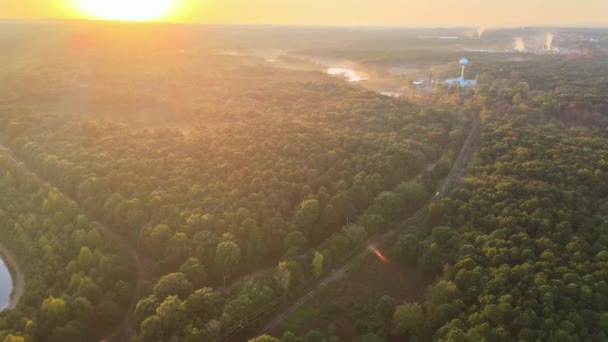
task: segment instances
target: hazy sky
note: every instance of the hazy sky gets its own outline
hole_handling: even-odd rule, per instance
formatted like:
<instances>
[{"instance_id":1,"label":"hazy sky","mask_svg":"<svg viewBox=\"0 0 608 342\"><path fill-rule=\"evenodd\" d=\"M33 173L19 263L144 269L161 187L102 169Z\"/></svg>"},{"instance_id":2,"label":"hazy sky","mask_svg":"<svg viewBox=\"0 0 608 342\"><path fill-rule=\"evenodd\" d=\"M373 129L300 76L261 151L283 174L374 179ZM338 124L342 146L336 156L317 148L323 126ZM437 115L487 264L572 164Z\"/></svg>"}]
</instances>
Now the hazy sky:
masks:
<instances>
[{"instance_id":1,"label":"hazy sky","mask_svg":"<svg viewBox=\"0 0 608 342\"><path fill-rule=\"evenodd\" d=\"M476 25L499 26L528 25L608 25L608 0L403 0L174 0L175 11L169 18L173 21L182 21L212 23L265 23L288 24L388 24L411 25ZM78 0L0 0L0 17L9 18L49 18L84 17L76 9Z\"/></svg>"}]
</instances>

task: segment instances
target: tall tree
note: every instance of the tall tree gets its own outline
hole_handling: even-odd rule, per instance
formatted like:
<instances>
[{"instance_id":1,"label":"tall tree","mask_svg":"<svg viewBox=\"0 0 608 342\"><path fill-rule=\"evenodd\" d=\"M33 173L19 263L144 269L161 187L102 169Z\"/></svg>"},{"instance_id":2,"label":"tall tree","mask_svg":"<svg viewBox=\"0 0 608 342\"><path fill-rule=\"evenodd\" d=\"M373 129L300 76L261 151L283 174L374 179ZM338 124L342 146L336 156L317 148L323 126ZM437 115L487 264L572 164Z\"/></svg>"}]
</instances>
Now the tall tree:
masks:
<instances>
[{"instance_id":1,"label":"tall tree","mask_svg":"<svg viewBox=\"0 0 608 342\"><path fill-rule=\"evenodd\" d=\"M395 335L399 336L413 333L423 325L425 319L423 310L421 305L417 303L404 303L396 307L393 318L392 333Z\"/></svg>"},{"instance_id":2,"label":"tall tree","mask_svg":"<svg viewBox=\"0 0 608 342\"><path fill-rule=\"evenodd\" d=\"M219 272L225 276L231 276L235 272L238 267L240 261L241 255L241 251L238 245L231 241L225 241L218 244L216 254L216 263L218 267Z\"/></svg>"},{"instance_id":3,"label":"tall tree","mask_svg":"<svg viewBox=\"0 0 608 342\"><path fill-rule=\"evenodd\" d=\"M319 277L322 274L323 270L323 265L324 259L323 254L317 251L316 250L312 261L312 270L315 277Z\"/></svg>"}]
</instances>

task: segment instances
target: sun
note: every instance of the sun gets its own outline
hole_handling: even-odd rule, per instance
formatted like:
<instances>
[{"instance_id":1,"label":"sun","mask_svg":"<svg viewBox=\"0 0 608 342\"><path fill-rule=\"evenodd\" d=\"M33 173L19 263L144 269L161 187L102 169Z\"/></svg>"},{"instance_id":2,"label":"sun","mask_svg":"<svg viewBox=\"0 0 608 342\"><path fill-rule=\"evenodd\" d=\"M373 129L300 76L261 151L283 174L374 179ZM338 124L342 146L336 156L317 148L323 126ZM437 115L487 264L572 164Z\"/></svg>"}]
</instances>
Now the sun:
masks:
<instances>
[{"instance_id":1,"label":"sun","mask_svg":"<svg viewBox=\"0 0 608 342\"><path fill-rule=\"evenodd\" d=\"M91 17L99 19L129 21L137 21L160 20L167 19L174 7L174 0L76 0L80 11L84 14Z\"/></svg>"}]
</instances>

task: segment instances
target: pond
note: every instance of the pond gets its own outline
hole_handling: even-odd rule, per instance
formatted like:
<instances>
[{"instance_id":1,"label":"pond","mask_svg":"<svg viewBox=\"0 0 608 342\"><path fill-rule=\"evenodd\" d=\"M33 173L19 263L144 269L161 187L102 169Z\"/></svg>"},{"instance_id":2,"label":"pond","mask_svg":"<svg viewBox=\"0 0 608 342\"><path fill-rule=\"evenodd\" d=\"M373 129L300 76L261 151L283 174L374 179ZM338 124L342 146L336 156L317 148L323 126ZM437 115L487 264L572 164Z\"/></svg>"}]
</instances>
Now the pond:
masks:
<instances>
[{"instance_id":1,"label":"pond","mask_svg":"<svg viewBox=\"0 0 608 342\"><path fill-rule=\"evenodd\" d=\"M12 276L9 270L4 261L0 257L0 311L5 309L9 306L11 293L13 288Z\"/></svg>"}]
</instances>

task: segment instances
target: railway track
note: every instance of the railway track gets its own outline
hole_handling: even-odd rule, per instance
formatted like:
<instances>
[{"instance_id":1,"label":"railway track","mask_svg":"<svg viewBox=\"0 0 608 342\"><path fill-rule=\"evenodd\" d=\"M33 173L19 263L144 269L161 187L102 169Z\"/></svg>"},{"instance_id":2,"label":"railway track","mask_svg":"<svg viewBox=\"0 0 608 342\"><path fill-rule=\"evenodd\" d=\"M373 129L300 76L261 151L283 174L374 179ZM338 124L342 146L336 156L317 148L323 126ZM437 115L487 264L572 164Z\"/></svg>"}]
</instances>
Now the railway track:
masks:
<instances>
[{"instance_id":1,"label":"railway track","mask_svg":"<svg viewBox=\"0 0 608 342\"><path fill-rule=\"evenodd\" d=\"M354 266L373 253L373 249L367 246L379 247L390 242L404 228L425 218L429 212L430 205L435 201L445 196L457 183L464 174L480 137L481 127L479 118L475 116L469 133L450 171L438 189L438 195L434 196L426 205L399 223L392 229L379 236L369 239L366 243L365 248L351 255L340 268L335 268L320 279L311 284L308 290L298 297L296 301L287 307L283 306L290 300L283 297L258 310L253 314L242 320L226 331L215 341L219 342L227 342L238 336L247 328L260 321L267 316L283 307L261 330L258 335L270 332L277 327L293 312L299 308L330 284L347 276Z\"/></svg>"}]
</instances>

